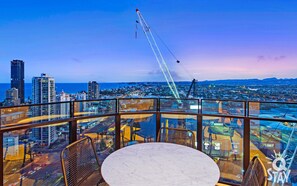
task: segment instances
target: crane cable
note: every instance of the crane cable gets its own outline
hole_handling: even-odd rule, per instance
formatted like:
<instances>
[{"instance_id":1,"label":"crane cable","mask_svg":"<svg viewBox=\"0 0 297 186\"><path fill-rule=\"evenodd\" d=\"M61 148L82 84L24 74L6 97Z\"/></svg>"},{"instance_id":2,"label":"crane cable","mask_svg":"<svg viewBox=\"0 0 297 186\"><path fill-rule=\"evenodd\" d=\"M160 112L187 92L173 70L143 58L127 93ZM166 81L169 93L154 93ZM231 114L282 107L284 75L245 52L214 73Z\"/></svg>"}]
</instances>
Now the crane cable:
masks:
<instances>
[{"instance_id":1,"label":"crane cable","mask_svg":"<svg viewBox=\"0 0 297 186\"><path fill-rule=\"evenodd\" d=\"M153 31L157 37L169 52L176 61L177 63L181 63L180 62L174 54L170 49L168 46L158 34L154 29L151 28L151 30L153 30Z\"/></svg>"},{"instance_id":2,"label":"crane cable","mask_svg":"<svg viewBox=\"0 0 297 186\"><path fill-rule=\"evenodd\" d=\"M176 61L176 63L178 63L182 68L185 73L188 77L189 79L193 79L193 80L195 79L193 73L190 73L185 67L177 58L172 51L164 41L159 35L156 31L157 30L153 29L150 25L149 28L152 31L150 32L154 32L154 33L161 42L165 47L167 50ZM137 38L137 33L138 29L137 25L140 24L138 20L136 20L135 35L136 40Z\"/></svg>"},{"instance_id":3,"label":"crane cable","mask_svg":"<svg viewBox=\"0 0 297 186\"><path fill-rule=\"evenodd\" d=\"M139 23L136 19L135 30L135 38L136 40L138 36L137 32L138 34L138 23Z\"/></svg>"},{"instance_id":4,"label":"crane cable","mask_svg":"<svg viewBox=\"0 0 297 186\"><path fill-rule=\"evenodd\" d=\"M141 25L146 36L150 46L153 52L161 70L171 91L175 98L179 100L180 99L179 92L178 92L174 81L166 63L160 50L158 46L152 33L150 28L144 19L142 15L138 9L136 9L136 12L138 16L140 25Z\"/></svg>"},{"instance_id":5,"label":"crane cable","mask_svg":"<svg viewBox=\"0 0 297 186\"><path fill-rule=\"evenodd\" d=\"M170 49L166 43L164 41L159 35L156 31L156 30L151 28L151 29L155 34L157 37L165 47L172 56L176 61L183 69L186 73L186 75L187 75L189 79L194 79L194 78L193 74L192 74L187 70L183 64L183 62L182 64ZM192 77L190 76L192 75Z\"/></svg>"},{"instance_id":6,"label":"crane cable","mask_svg":"<svg viewBox=\"0 0 297 186\"><path fill-rule=\"evenodd\" d=\"M161 42L165 47L171 55L182 68L185 72L189 79L194 79L194 77L192 73L190 73L175 55L172 51L164 41L159 35L156 31L155 29L154 29L150 26L151 31L154 32L154 33ZM137 20L136 23L139 23Z\"/></svg>"}]
</instances>

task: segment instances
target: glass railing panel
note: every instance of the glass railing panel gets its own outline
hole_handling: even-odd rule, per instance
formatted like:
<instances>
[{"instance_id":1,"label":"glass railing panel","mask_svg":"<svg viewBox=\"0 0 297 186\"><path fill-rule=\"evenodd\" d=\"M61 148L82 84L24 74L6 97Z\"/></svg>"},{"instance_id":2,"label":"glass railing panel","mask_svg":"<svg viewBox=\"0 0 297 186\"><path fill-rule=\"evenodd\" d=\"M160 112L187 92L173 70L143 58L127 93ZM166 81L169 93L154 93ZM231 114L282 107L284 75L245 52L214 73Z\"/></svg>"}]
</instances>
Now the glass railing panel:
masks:
<instances>
[{"instance_id":1,"label":"glass railing panel","mask_svg":"<svg viewBox=\"0 0 297 186\"><path fill-rule=\"evenodd\" d=\"M269 183L273 185L297 185L297 123L267 121L263 120L251 120L250 129L251 127L250 140L250 154L251 158L257 155L262 160L267 170Z\"/></svg>"},{"instance_id":2,"label":"glass railing panel","mask_svg":"<svg viewBox=\"0 0 297 186\"><path fill-rule=\"evenodd\" d=\"M69 132L68 123L61 123L59 124L29 129L17 130L9 132L5 132L3 135L3 172L4 178L3 182L5 186L14 185L63 185L63 176L61 168L60 157L61 150L69 144Z\"/></svg>"},{"instance_id":3,"label":"glass railing panel","mask_svg":"<svg viewBox=\"0 0 297 186\"><path fill-rule=\"evenodd\" d=\"M227 115L240 116L244 116L245 112L245 102L241 101L231 101L213 100L202 100L202 114L212 114Z\"/></svg>"},{"instance_id":4,"label":"glass railing panel","mask_svg":"<svg viewBox=\"0 0 297 186\"><path fill-rule=\"evenodd\" d=\"M221 175L220 180L226 182L233 183L237 184L241 182L243 174L243 137L243 119L226 117L215 117L203 116L202 128L203 140L202 145L203 152L213 158L218 165L220 169Z\"/></svg>"},{"instance_id":5,"label":"glass railing panel","mask_svg":"<svg viewBox=\"0 0 297 186\"><path fill-rule=\"evenodd\" d=\"M114 99L110 99L112 100L98 100L92 101L94 100L80 101L75 101L74 104L74 116L78 117L79 116L91 116L95 115L112 114L116 112L116 100Z\"/></svg>"},{"instance_id":6,"label":"glass railing panel","mask_svg":"<svg viewBox=\"0 0 297 186\"><path fill-rule=\"evenodd\" d=\"M271 118L280 119L293 120L297 120L297 104L289 103L282 103L264 102L249 102L249 116L263 118Z\"/></svg>"},{"instance_id":7,"label":"glass railing panel","mask_svg":"<svg viewBox=\"0 0 297 186\"><path fill-rule=\"evenodd\" d=\"M78 124L77 131L78 139L85 137L83 136L88 136L92 138L95 146L96 151L100 161L102 162L105 158L115 150L115 117L113 116L104 116L106 117L101 117L89 119L78 120Z\"/></svg>"},{"instance_id":8,"label":"glass railing panel","mask_svg":"<svg viewBox=\"0 0 297 186\"><path fill-rule=\"evenodd\" d=\"M194 133L195 137L195 145L197 149L197 115L181 114L161 114L161 127L177 128L190 130Z\"/></svg>"},{"instance_id":9,"label":"glass railing panel","mask_svg":"<svg viewBox=\"0 0 297 186\"><path fill-rule=\"evenodd\" d=\"M131 112L152 111L156 111L157 105L157 99L119 99L119 112Z\"/></svg>"},{"instance_id":10,"label":"glass railing panel","mask_svg":"<svg viewBox=\"0 0 297 186\"><path fill-rule=\"evenodd\" d=\"M198 108L199 100L192 99L182 100L184 99L179 100L175 99L160 99L160 111L163 112L181 112L194 113L198 113Z\"/></svg>"},{"instance_id":11,"label":"glass railing panel","mask_svg":"<svg viewBox=\"0 0 297 186\"><path fill-rule=\"evenodd\" d=\"M15 107L1 108L1 126L4 127L26 123L38 123L48 121L56 121L62 119L66 119L70 117L70 102L66 102L64 103L56 103L32 105Z\"/></svg>"},{"instance_id":12,"label":"glass railing panel","mask_svg":"<svg viewBox=\"0 0 297 186\"><path fill-rule=\"evenodd\" d=\"M156 140L156 115L154 114L131 114L127 115L125 114L120 116L121 118L121 127L120 131L121 135L121 147L132 145L138 143L152 142Z\"/></svg>"}]
</instances>

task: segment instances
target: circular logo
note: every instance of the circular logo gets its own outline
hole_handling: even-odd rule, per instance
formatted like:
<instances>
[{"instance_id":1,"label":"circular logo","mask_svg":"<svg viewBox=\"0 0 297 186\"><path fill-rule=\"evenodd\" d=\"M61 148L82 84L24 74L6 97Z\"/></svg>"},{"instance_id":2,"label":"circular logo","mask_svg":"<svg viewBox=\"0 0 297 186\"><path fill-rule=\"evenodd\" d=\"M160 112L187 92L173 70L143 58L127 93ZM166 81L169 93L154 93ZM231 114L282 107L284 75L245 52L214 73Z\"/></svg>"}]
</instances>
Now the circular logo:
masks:
<instances>
[{"instance_id":1,"label":"circular logo","mask_svg":"<svg viewBox=\"0 0 297 186\"><path fill-rule=\"evenodd\" d=\"M282 170L286 171L287 170L286 166L286 162L284 158L279 157L275 159L274 160L272 164L273 169L277 171L278 172L282 171Z\"/></svg>"}]
</instances>

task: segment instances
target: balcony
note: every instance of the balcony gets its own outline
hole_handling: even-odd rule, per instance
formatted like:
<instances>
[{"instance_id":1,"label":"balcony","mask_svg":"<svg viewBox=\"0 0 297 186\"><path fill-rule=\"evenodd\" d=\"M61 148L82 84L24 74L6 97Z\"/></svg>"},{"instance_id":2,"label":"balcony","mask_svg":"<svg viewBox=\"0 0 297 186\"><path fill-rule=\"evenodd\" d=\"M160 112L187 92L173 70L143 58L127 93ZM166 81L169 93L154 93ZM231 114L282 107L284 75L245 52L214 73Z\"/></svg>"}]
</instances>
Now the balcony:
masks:
<instances>
[{"instance_id":1,"label":"balcony","mask_svg":"<svg viewBox=\"0 0 297 186\"><path fill-rule=\"evenodd\" d=\"M183 100L146 98L134 99L110 99L86 101L79 101L32 105L26 105L15 107L0 107L1 118L0 143L2 150L0 156L0 165L3 169L0 174L1 185L63 185L63 178L59 156L62 149L69 144L85 136L93 138L100 161L102 161L115 150L136 143L147 143L155 141L160 127L186 128L194 132L196 137L196 148L208 155L219 165L221 175L220 182L233 185L239 185L250 160L255 155L259 156L267 168L270 184L297 185L297 125L297 104L291 103L239 101L225 100L187 99ZM277 172L276 168L281 165L280 158L285 160L286 171Z\"/></svg>"}]
</instances>

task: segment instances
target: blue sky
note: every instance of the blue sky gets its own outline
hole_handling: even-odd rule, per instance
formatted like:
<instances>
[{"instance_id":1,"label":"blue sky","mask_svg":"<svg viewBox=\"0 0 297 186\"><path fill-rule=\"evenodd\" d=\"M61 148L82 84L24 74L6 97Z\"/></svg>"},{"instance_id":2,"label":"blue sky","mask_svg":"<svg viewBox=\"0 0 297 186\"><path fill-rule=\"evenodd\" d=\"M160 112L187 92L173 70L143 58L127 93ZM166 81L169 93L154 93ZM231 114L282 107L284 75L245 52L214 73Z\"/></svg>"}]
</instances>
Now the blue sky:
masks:
<instances>
[{"instance_id":1,"label":"blue sky","mask_svg":"<svg viewBox=\"0 0 297 186\"><path fill-rule=\"evenodd\" d=\"M165 49L161 42L157 40L176 81L196 79L201 80L255 78L265 78L269 77L288 78L297 78L297 1L293 0L211 0L153 0L149 1L131 0L118 1L114 0L87 0L60 0L34 1L9 0L0 2L0 83L10 82L10 60L15 59L21 59L25 61L25 81L30 83L33 76L38 76L42 73L47 73L55 78L57 82L86 82L92 80L100 82L158 81L165 81L143 32L138 25L138 38L135 38L136 14L135 9L139 8L148 23L166 43L182 63L177 64Z\"/></svg>"}]
</instances>

